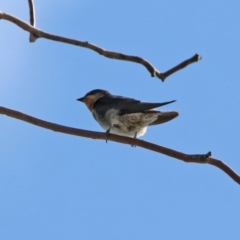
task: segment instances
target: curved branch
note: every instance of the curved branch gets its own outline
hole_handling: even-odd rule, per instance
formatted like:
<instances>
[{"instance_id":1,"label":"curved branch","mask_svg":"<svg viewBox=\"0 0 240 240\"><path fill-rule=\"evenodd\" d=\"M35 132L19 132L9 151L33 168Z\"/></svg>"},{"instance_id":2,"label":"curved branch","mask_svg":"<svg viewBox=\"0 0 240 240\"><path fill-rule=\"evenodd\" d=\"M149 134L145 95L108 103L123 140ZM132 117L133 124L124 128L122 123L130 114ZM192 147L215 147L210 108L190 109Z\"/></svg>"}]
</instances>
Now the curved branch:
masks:
<instances>
[{"instance_id":1,"label":"curved branch","mask_svg":"<svg viewBox=\"0 0 240 240\"><path fill-rule=\"evenodd\" d=\"M34 28L36 25L35 16L35 12L33 0L28 0L29 7L30 23ZM29 40L31 42L35 42L37 38L37 37L33 35L35 34L30 33Z\"/></svg>"},{"instance_id":2,"label":"curved branch","mask_svg":"<svg viewBox=\"0 0 240 240\"><path fill-rule=\"evenodd\" d=\"M74 45L90 49L108 58L129 61L134 62L143 65L150 73L152 77L157 77L163 81L170 75L191 64L200 60L201 56L197 54L174 67L167 71L162 73L158 70L150 63L146 60L140 57L128 55L117 52L109 51L99 47L86 41L82 41L68 38L55 35L42 31L15 17L9 14L0 11L0 19L7 20L17 25L21 28L27 31L32 34L36 37L40 38L44 38L55 41Z\"/></svg>"},{"instance_id":3,"label":"curved branch","mask_svg":"<svg viewBox=\"0 0 240 240\"><path fill-rule=\"evenodd\" d=\"M229 167L225 163L221 161L210 157L211 155L211 151L206 154L193 154L195 155L185 154L177 151L158 145L138 139L130 138L117 135L90 131L69 127L41 120L17 111L2 107L0 107L0 113L8 116L14 118L21 120L40 127L59 132L72 135L84 137L88 138L106 140L111 141L137 146L166 155L185 162L192 163L205 163L216 166L223 171L228 175L236 182L240 185L240 176Z\"/></svg>"}]
</instances>

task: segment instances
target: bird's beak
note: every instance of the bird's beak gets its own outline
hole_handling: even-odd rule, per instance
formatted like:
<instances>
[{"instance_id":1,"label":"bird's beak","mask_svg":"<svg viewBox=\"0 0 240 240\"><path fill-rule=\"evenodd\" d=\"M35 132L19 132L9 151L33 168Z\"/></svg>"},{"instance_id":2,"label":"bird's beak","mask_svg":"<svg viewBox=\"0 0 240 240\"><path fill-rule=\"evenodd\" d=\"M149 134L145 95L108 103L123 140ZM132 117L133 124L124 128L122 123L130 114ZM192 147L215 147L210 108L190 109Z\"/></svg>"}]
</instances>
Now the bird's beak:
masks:
<instances>
[{"instance_id":1,"label":"bird's beak","mask_svg":"<svg viewBox=\"0 0 240 240\"><path fill-rule=\"evenodd\" d=\"M83 102L84 101L84 97L80 97L82 98L78 98L77 101L79 101Z\"/></svg>"}]
</instances>

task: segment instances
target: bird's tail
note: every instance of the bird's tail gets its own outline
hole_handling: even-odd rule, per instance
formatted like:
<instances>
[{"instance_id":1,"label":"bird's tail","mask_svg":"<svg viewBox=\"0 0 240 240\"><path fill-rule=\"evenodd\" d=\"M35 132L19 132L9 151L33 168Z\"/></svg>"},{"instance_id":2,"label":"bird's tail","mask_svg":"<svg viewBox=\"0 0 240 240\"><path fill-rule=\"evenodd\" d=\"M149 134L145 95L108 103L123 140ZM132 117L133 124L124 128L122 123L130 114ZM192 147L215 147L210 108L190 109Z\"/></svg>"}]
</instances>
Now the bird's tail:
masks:
<instances>
[{"instance_id":1,"label":"bird's tail","mask_svg":"<svg viewBox=\"0 0 240 240\"><path fill-rule=\"evenodd\" d=\"M174 111L164 112L160 112L159 110L159 114L157 119L148 126L154 125L161 124L169 121L175 118L179 115L178 112Z\"/></svg>"}]
</instances>

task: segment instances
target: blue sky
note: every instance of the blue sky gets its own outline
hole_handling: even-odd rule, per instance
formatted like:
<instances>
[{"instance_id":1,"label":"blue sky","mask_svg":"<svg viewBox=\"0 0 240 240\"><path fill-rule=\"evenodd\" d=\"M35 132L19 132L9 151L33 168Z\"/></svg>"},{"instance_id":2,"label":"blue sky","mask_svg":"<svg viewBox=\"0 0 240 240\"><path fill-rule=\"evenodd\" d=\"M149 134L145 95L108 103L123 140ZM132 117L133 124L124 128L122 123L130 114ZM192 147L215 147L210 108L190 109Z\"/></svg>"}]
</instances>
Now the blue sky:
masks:
<instances>
[{"instance_id":1,"label":"blue sky","mask_svg":"<svg viewBox=\"0 0 240 240\"><path fill-rule=\"evenodd\" d=\"M142 65L127 62L107 59L87 49L41 39L31 45L28 41L28 34L8 21L0 20L0 44L1 62L0 97L1 105L52 122L74 127L97 131L102 131L85 106L75 100L92 89L103 88L114 94L127 96L146 101L162 102L177 99L176 103L161 108L165 110L177 110L181 116L168 123L150 128L142 139L190 154L212 152L213 156L224 161L240 174L239 131L240 115L239 111L240 97L239 91L240 21L239 13L240 2L236 0L208 1L179 1L175 0L125 1L57 1L35 0L37 27L50 33L91 42L107 49L144 57L162 72L197 53L203 56L202 60L172 75L163 84L158 78L152 78ZM218 169L209 165L188 164L153 152L120 144L65 135L44 129L1 115L0 120L0 238L5 240L20 239L90 239L139 239L240 239L239 218L240 187L234 181ZM25 21L29 20L27 1L4 0L0 0L0 10L13 14Z\"/></svg>"}]
</instances>

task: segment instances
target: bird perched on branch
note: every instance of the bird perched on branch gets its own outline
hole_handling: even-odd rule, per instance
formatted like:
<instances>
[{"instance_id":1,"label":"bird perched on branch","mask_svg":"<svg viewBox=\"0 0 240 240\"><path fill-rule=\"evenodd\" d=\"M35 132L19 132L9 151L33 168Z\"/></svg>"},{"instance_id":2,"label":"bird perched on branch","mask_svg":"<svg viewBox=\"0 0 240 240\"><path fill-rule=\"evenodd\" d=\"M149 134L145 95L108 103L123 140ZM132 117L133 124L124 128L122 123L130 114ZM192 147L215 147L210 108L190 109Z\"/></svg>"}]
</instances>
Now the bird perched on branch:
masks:
<instances>
[{"instance_id":1,"label":"bird perched on branch","mask_svg":"<svg viewBox=\"0 0 240 240\"><path fill-rule=\"evenodd\" d=\"M167 122L178 116L178 112L174 111L158 111L154 110L154 108L169 104L176 101L175 100L161 103L153 103L143 102L134 99L121 96L116 96L111 94L105 90L97 89L89 92L83 97L77 99L85 104L92 114L95 119L106 132L124 136L136 138L145 134L147 127Z\"/></svg>"}]
</instances>

